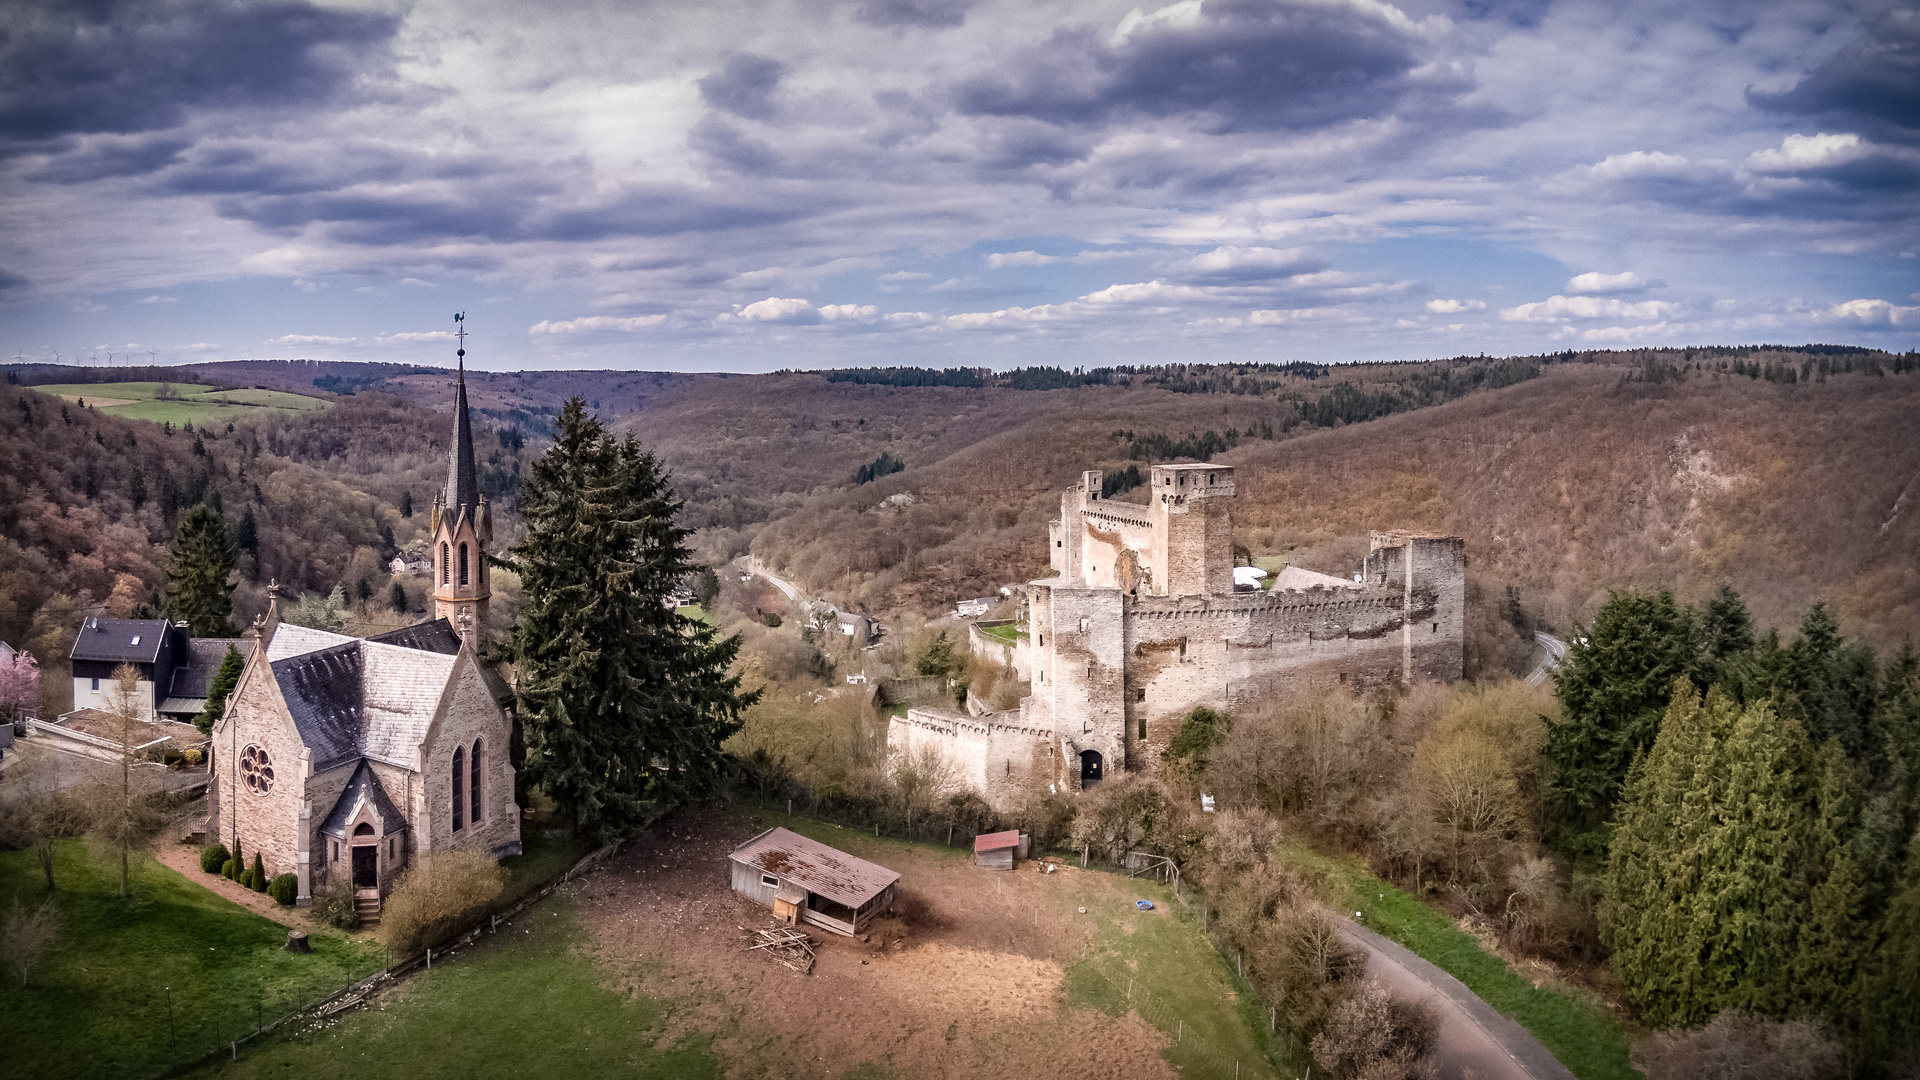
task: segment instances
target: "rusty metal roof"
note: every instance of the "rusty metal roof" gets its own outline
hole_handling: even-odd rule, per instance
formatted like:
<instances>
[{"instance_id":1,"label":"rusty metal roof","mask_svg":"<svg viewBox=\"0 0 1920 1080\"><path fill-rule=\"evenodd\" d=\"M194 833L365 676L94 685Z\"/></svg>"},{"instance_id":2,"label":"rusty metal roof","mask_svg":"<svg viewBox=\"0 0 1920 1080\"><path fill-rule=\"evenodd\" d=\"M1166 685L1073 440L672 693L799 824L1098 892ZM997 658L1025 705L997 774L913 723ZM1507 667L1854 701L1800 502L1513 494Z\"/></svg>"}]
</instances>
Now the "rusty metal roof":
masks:
<instances>
[{"instance_id":1,"label":"rusty metal roof","mask_svg":"<svg viewBox=\"0 0 1920 1080\"><path fill-rule=\"evenodd\" d=\"M1018 847L1019 835L1018 829L988 834L983 834L976 837L974 848L976 854L986 852Z\"/></svg>"},{"instance_id":2,"label":"rusty metal roof","mask_svg":"<svg viewBox=\"0 0 1920 1080\"><path fill-rule=\"evenodd\" d=\"M899 880L900 874L837 850L781 827L775 827L752 838L734 849L731 859L799 885L810 892L850 907L857 908Z\"/></svg>"}]
</instances>

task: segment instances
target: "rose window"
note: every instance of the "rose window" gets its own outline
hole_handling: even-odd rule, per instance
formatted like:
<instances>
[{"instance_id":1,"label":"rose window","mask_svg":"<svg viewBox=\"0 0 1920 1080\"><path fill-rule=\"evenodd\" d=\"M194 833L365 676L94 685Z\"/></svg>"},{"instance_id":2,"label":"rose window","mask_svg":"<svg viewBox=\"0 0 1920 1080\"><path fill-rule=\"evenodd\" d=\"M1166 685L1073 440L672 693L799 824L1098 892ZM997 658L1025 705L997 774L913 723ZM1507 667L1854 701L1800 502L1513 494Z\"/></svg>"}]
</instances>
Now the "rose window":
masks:
<instances>
[{"instance_id":1,"label":"rose window","mask_svg":"<svg viewBox=\"0 0 1920 1080\"><path fill-rule=\"evenodd\" d=\"M274 773L269 757L265 751L256 745L249 744L242 752L239 765L242 780L251 792L263 795L270 792L274 779Z\"/></svg>"}]
</instances>

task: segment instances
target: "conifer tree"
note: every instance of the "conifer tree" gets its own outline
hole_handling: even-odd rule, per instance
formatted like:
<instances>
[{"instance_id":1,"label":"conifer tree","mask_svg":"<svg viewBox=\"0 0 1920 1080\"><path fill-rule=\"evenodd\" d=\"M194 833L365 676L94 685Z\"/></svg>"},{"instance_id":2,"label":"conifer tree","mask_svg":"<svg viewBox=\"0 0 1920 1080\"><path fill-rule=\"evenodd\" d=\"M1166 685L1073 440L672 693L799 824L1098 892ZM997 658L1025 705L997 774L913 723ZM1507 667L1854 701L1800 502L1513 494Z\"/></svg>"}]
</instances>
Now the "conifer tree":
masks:
<instances>
[{"instance_id":1,"label":"conifer tree","mask_svg":"<svg viewBox=\"0 0 1920 1080\"><path fill-rule=\"evenodd\" d=\"M186 620L194 637L234 637L231 621L233 584L229 580L236 563L235 551L219 512L201 502L180 517L167 576L167 592L174 617Z\"/></svg>"},{"instance_id":2,"label":"conifer tree","mask_svg":"<svg viewBox=\"0 0 1920 1080\"><path fill-rule=\"evenodd\" d=\"M1702 671L1696 680L1709 685L1720 681L1727 666L1751 649L1755 643L1753 624L1750 614L1739 594L1724 584L1700 611L1699 620Z\"/></svg>"},{"instance_id":3,"label":"conifer tree","mask_svg":"<svg viewBox=\"0 0 1920 1080\"><path fill-rule=\"evenodd\" d=\"M251 558L253 575L257 578L259 567L259 545L258 526L252 505L248 504L236 529L235 545L239 551L247 552Z\"/></svg>"},{"instance_id":4,"label":"conifer tree","mask_svg":"<svg viewBox=\"0 0 1920 1080\"><path fill-rule=\"evenodd\" d=\"M1545 752L1551 766L1545 799L1552 839L1568 853L1593 860L1603 856L1603 825L1612 815L1613 805L1633 758L1652 745L1676 678L1694 675L1698 653L1693 615L1666 591L1655 595L1614 593L1598 613L1592 628L1575 628L1566 658L1554 676L1563 718L1549 729Z\"/></svg>"},{"instance_id":5,"label":"conifer tree","mask_svg":"<svg viewBox=\"0 0 1920 1080\"><path fill-rule=\"evenodd\" d=\"M554 444L534 465L521 493L521 511L528 528L526 541L511 550L509 563L521 576L525 599L510 651L518 666L528 780L541 786L587 833L618 837L670 805L711 790L721 776L721 742L739 727L741 711L754 700L727 671L739 649L739 638L718 639L712 627L680 615L662 602L692 568L683 530L673 521L681 506L658 462L631 436L616 440L578 397L567 402L555 425Z\"/></svg>"},{"instance_id":6,"label":"conifer tree","mask_svg":"<svg viewBox=\"0 0 1920 1080\"><path fill-rule=\"evenodd\" d=\"M1855 769L1836 741L1829 741L1817 751L1813 815L1805 866L1812 876L1805 920L1796 943L1792 987L1796 998L1790 1012L1822 1014L1845 1031L1857 1024L1860 963L1870 927L1865 916L1865 890L1853 844L1859 825L1860 801Z\"/></svg>"},{"instance_id":7,"label":"conifer tree","mask_svg":"<svg viewBox=\"0 0 1920 1080\"><path fill-rule=\"evenodd\" d=\"M1891 902L1876 947L1866 961L1867 971L1862 987L1862 1041L1869 1060L1884 1063L1904 1052L1911 1053L1916 1042L1920 1042L1920 835L1915 836L1907 849L1903 879Z\"/></svg>"},{"instance_id":8,"label":"conifer tree","mask_svg":"<svg viewBox=\"0 0 1920 1080\"><path fill-rule=\"evenodd\" d=\"M212 725L223 716L226 702L244 670L244 658L234 646L229 645L221 664L209 684L205 707L195 720L196 725L203 733L210 732Z\"/></svg>"}]
</instances>

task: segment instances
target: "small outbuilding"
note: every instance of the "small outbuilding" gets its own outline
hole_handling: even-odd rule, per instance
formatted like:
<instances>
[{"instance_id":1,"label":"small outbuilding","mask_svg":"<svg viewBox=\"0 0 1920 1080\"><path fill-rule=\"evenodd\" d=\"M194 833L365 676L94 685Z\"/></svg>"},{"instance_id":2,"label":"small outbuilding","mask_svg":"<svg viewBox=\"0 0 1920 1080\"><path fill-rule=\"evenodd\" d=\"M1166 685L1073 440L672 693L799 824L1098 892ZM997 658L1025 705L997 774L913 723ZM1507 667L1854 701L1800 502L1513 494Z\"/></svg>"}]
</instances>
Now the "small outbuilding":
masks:
<instances>
[{"instance_id":1,"label":"small outbuilding","mask_svg":"<svg viewBox=\"0 0 1920 1080\"><path fill-rule=\"evenodd\" d=\"M873 918L892 911L899 874L777 826L753 837L734 849L730 856L732 889L772 909L777 918L790 924L805 922L848 937L859 933Z\"/></svg>"},{"instance_id":2,"label":"small outbuilding","mask_svg":"<svg viewBox=\"0 0 1920 1080\"><path fill-rule=\"evenodd\" d=\"M1015 830L979 835L974 841L976 865L993 870L1012 870L1015 858L1025 858L1030 840L1028 836Z\"/></svg>"}]
</instances>

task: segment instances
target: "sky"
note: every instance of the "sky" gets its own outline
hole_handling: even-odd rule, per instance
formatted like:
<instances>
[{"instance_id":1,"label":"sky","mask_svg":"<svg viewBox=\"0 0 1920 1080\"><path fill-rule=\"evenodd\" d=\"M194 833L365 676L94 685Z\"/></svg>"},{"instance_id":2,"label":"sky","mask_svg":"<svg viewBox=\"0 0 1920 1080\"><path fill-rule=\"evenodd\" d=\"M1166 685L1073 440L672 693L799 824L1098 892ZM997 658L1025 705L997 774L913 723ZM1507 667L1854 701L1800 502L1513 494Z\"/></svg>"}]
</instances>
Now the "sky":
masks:
<instances>
[{"instance_id":1,"label":"sky","mask_svg":"<svg viewBox=\"0 0 1920 1080\"><path fill-rule=\"evenodd\" d=\"M1639 346L1825 342L1920 348L1920 10L1879 3L1599 0L1182 0L1167 6L1093 0L682 0L678 2L11 0L0 8L0 348L8 359L108 364L278 358L449 364L456 311L475 367L745 371L883 364L986 367L1381 360Z\"/></svg>"}]
</instances>

